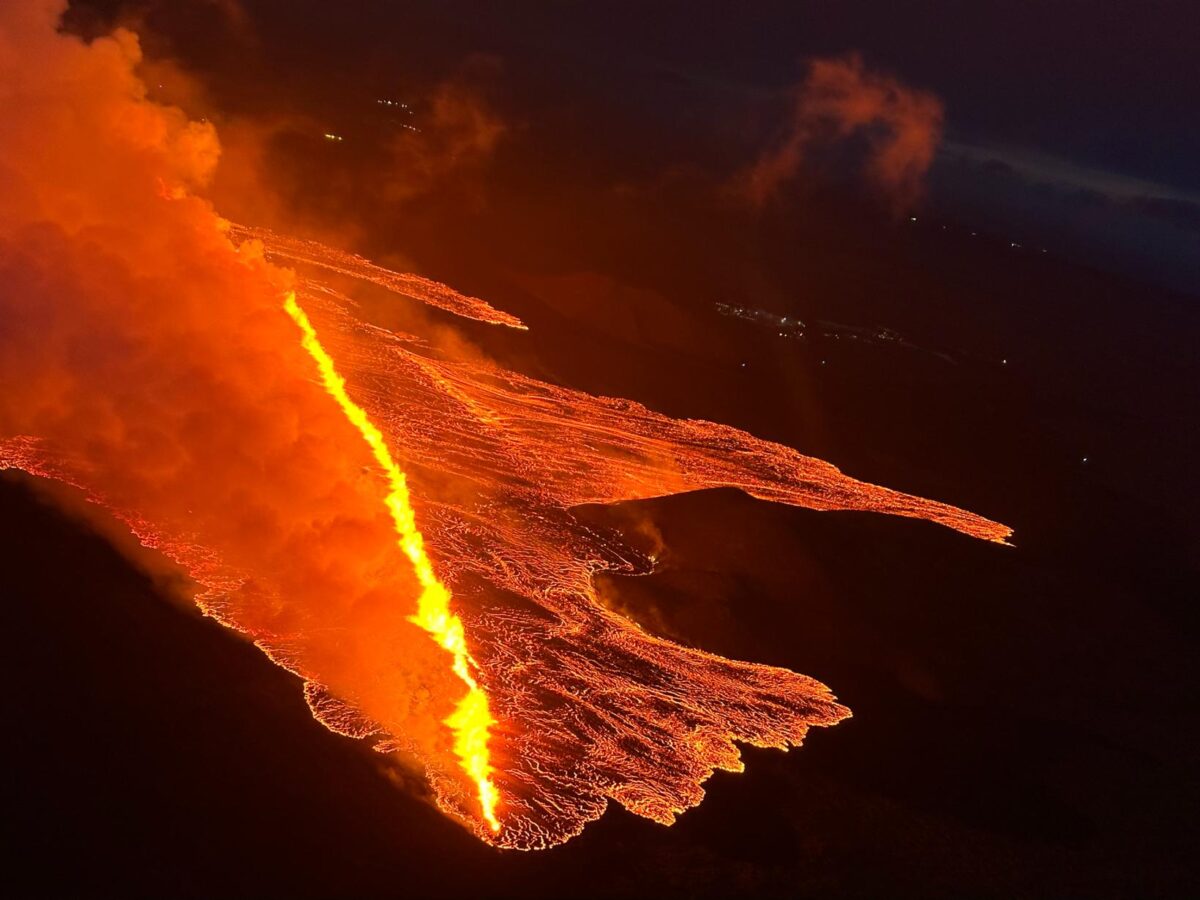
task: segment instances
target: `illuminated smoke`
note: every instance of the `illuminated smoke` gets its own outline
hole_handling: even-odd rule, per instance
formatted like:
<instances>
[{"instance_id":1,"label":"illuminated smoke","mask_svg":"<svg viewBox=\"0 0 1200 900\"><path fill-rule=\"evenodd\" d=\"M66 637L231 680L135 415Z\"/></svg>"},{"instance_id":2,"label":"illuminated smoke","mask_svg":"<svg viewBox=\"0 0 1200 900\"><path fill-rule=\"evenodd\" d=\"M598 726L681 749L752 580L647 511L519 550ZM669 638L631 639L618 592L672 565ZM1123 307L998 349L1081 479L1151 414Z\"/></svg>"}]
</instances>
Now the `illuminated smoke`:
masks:
<instances>
[{"instance_id":1,"label":"illuminated smoke","mask_svg":"<svg viewBox=\"0 0 1200 900\"><path fill-rule=\"evenodd\" d=\"M801 175L808 157L815 147L856 136L865 140L868 149L864 163L866 175L898 211L908 207L921 196L925 175L933 160L942 133L943 113L941 101L931 94L911 88L892 77L867 70L858 54L812 60L806 80L796 89L791 117L781 138L735 179L734 190L755 206L761 206Z\"/></svg>"},{"instance_id":2,"label":"illuminated smoke","mask_svg":"<svg viewBox=\"0 0 1200 900\"><path fill-rule=\"evenodd\" d=\"M483 86L498 77L499 62L481 56L453 78L437 85L432 92L427 116L420 120L420 129L402 131L388 143L390 162L382 180L381 190L389 203L402 203L436 190L440 193L452 192L460 205L481 205L483 196L479 176L507 131L507 127L487 101Z\"/></svg>"},{"instance_id":3,"label":"illuminated smoke","mask_svg":"<svg viewBox=\"0 0 1200 900\"><path fill-rule=\"evenodd\" d=\"M0 6L0 284L0 464L73 484L163 555L184 567L198 586L197 603L302 679L312 712L325 726L419 760L442 808L494 844L522 848L550 847L576 834L612 801L664 824L703 799L703 783L715 769L740 770L738 745L798 746L812 726L832 725L849 714L818 681L783 669L729 660L650 635L599 603L593 582L599 572L644 572L649 565L619 537L582 526L571 508L716 487L736 487L756 497L822 510L867 510L935 521L975 537L1002 543L1010 529L963 510L856 481L826 463L715 423L671 419L630 401L592 396L478 361L439 353L415 335L389 333L359 320L349 299L315 278L299 277L270 261L296 259L297 242L259 230L231 229L191 191L210 176L219 151L212 129L147 100L135 74L137 39L125 32L86 45L54 30L63 4L45 0ZM480 300L307 243L307 264L361 278L443 308L512 326L521 324ZM488 720L483 768L463 769L484 731L464 727L464 717ZM494 785L499 832L492 829L479 779ZM475 705L462 713L464 682Z\"/></svg>"},{"instance_id":4,"label":"illuminated smoke","mask_svg":"<svg viewBox=\"0 0 1200 900\"><path fill-rule=\"evenodd\" d=\"M275 660L313 684L307 695L330 726L353 732L383 730L421 762L446 808L477 824L476 786L463 773L445 720L455 709L463 688L442 650L413 622L422 587L400 551L371 451L320 384L280 299L293 285L291 273L264 262L251 245L238 252L212 209L190 192L209 178L220 152L212 128L149 101L133 70L139 58L136 37L124 31L86 45L55 30L61 3L23 2L0 6L0 106L6 111L0 146L0 426L5 442L4 463L70 481L128 524L141 540L186 568L201 588L196 599L202 609L251 638Z\"/></svg>"}]
</instances>

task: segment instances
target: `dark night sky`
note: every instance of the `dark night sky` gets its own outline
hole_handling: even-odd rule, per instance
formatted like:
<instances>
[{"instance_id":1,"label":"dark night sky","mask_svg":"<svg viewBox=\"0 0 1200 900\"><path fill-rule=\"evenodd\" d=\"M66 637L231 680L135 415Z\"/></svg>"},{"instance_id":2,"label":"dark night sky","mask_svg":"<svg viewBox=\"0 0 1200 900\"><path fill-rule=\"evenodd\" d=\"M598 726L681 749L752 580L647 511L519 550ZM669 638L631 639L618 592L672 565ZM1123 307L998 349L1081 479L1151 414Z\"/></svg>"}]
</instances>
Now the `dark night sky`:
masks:
<instances>
[{"instance_id":1,"label":"dark night sky","mask_svg":"<svg viewBox=\"0 0 1200 900\"><path fill-rule=\"evenodd\" d=\"M525 120L528 141L562 140L561 158L583 143L603 145L584 152L587 165L623 176L748 152L769 134L774 101L803 75L806 58L859 51L868 63L943 98L947 112L947 142L932 173L928 211L963 225L1194 293L1200 276L1200 80L1194 48L1200 39L1200 18L1187 0L1143 2L996 2L844 3L808 2L720 3L331 3L254 1L245 3L246 18L233 27L223 4L140 4L166 49L223 84L222 105L246 104L257 110L306 105L321 91L340 99L446 74L471 55L488 54L503 62L503 102Z\"/></svg>"},{"instance_id":2,"label":"dark night sky","mask_svg":"<svg viewBox=\"0 0 1200 900\"><path fill-rule=\"evenodd\" d=\"M907 4L798 2L726 3L564 3L442 3L429 15L449 30L461 31L463 42L500 52L556 52L610 70L619 86L623 70L661 66L751 90L793 82L802 57L861 50L879 64L945 98L952 127L971 140L1008 143L1056 155L1075 162L1184 189L1200 190L1200 130L1196 116L1200 101L1194 46L1200 29L1193 6L1185 2L1018 2L928 0Z\"/></svg>"},{"instance_id":3,"label":"dark night sky","mask_svg":"<svg viewBox=\"0 0 1200 900\"><path fill-rule=\"evenodd\" d=\"M1200 16L1189 2L960 2L927 0L906 4L805 2L741 4L640 4L563 4L548 16L545 4L509 5L443 4L441 18L451 30L461 28L480 46L494 46L499 54L547 51L592 66L602 80L611 72L613 93L644 105L644 115L678 124L677 91L655 95L653 73L667 70L690 80L699 109L712 104L710 123L721 118L723 106L794 83L804 58L861 50L871 62L941 96L947 107L947 138L974 151L974 166L958 167L953 146L946 149L933 173L932 210L1020 241L1038 241L1089 263L1106 265L1195 293L1200 280L1200 70L1194 49L1200 40ZM982 165L992 159L1007 167L1014 177L998 179Z\"/></svg>"}]
</instances>

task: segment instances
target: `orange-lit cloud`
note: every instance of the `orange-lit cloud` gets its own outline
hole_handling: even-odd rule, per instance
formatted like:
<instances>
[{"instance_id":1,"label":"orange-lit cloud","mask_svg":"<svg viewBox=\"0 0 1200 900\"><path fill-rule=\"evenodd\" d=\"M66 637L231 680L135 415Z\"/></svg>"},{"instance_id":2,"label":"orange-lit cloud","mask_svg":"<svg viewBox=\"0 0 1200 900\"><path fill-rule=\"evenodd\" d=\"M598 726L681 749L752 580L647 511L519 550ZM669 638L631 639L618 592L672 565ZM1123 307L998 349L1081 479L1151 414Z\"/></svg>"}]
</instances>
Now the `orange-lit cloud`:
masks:
<instances>
[{"instance_id":1,"label":"orange-lit cloud","mask_svg":"<svg viewBox=\"0 0 1200 900\"><path fill-rule=\"evenodd\" d=\"M890 76L869 71L857 54L811 61L807 78L796 88L790 118L780 139L737 176L733 186L736 193L755 206L763 206L803 174L807 162L816 148L853 139L865 141L864 174L898 211L914 203L922 193L924 177L932 161L942 133L943 105L934 95L910 87Z\"/></svg>"}]
</instances>

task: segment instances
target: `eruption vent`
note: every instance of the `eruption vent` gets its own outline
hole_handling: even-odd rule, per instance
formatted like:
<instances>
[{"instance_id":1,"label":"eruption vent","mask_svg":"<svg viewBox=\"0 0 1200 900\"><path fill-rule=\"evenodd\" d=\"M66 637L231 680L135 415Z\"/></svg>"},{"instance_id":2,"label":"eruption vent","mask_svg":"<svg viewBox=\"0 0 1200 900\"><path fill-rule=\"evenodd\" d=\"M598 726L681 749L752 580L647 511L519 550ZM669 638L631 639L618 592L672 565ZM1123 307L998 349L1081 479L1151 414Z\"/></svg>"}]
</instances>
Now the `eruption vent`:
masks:
<instances>
[{"instance_id":1,"label":"eruption vent","mask_svg":"<svg viewBox=\"0 0 1200 900\"><path fill-rule=\"evenodd\" d=\"M501 829L495 813L497 799L488 754L488 729L494 722L489 712L487 698L472 674L474 663L467 650L462 621L450 611L450 593L438 579L424 546L424 540L416 525L405 476L393 460L383 436L364 410L351 399L333 361L322 346L308 317L296 301L294 292L285 298L284 309L302 331L302 345L317 364L324 387L363 437L387 479L389 491L385 501L399 538L399 545L412 564L421 588L417 613L409 619L428 632L453 658L453 670L469 690L445 723L455 732L455 750L466 772L477 783L482 815L493 832Z\"/></svg>"},{"instance_id":2,"label":"eruption vent","mask_svg":"<svg viewBox=\"0 0 1200 900\"><path fill-rule=\"evenodd\" d=\"M210 177L218 155L214 130L149 100L137 76L138 40L126 31L86 44L57 30L60 0L18 0L0 6L0 284L0 466L71 484L192 577L198 607L248 638L301 680L313 715L333 731L372 740L377 750L420 764L441 808L491 844L526 849L550 847L577 834L612 802L664 824L703 799L703 783L715 769L741 770L738 743L783 748L800 744L810 727L831 725L850 714L819 681L784 669L729 660L650 635L599 602L594 581L601 572L645 573L651 567L621 537L582 525L572 508L732 486L758 498L821 510L864 510L930 520L979 538L1003 543L1010 529L961 509L857 481L831 465L720 424L668 418L631 401L593 396L471 358L438 352L417 335L388 332L361 320L352 301L316 276L300 277L279 262L369 281L404 296L496 324L521 328L520 320L446 286L387 270L333 249L223 222L196 191Z\"/></svg>"}]
</instances>

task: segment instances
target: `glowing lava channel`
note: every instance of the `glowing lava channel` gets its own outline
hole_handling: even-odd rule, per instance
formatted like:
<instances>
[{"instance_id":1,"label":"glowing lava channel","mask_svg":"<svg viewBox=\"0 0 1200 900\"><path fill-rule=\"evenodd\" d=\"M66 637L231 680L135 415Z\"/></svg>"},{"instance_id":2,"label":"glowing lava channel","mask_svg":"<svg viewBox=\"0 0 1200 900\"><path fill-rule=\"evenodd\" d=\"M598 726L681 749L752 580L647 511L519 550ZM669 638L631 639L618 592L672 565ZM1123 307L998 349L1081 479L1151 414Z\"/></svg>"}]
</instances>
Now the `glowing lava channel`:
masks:
<instances>
[{"instance_id":1,"label":"glowing lava channel","mask_svg":"<svg viewBox=\"0 0 1200 900\"><path fill-rule=\"evenodd\" d=\"M475 664L467 650L462 620L450 610L450 592L438 578L425 551L423 537L417 527L405 475L392 458L383 435L364 410L351 399L332 359L322 345L307 315L297 302L294 293L288 293L283 307L302 332L302 345L316 363L324 386L365 440L387 477L390 490L385 501L399 537L399 545L412 564L421 587L417 613L408 619L429 633L453 658L453 670L469 689L444 723L455 733L454 749L464 769L476 784L483 818L494 833L501 829L495 813L498 795L491 778L493 772L488 749L489 727L495 723L490 713L487 696L471 673Z\"/></svg>"}]
</instances>

